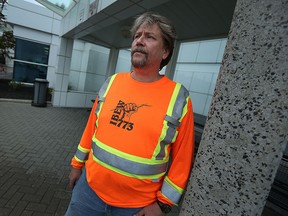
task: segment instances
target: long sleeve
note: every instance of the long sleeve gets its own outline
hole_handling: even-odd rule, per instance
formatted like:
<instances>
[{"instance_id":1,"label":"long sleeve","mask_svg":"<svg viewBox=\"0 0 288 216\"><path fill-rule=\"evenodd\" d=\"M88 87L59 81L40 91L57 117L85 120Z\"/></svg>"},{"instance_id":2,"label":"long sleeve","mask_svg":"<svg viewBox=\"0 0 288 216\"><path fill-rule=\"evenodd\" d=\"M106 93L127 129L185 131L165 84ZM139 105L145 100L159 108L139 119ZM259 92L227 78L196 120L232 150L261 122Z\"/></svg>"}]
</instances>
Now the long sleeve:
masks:
<instances>
[{"instance_id":1,"label":"long sleeve","mask_svg":"<svg viewBox=\"0 0 288 216\"><path fill-rule=\"evenodd\" d=\"M194 152L194 120L192 107L192 103L190 99L188 99L187 107L187 111L181 123L176 141L172 145L172 160L171 165L169 171L167 175L164 179L161 191L158 191L157 196L158 200L165 203L172 205L178 205L178 204L185 189L188 181L192 164Z\"/></svg>"},{"instance_id":2,"label":"long sleeve","mask_svg":"<svg viewBox=\"0 0 288 216\"><path fill-rule=\"evenodd\" d=\"M80 169L84 166L90 152L92 143L92 138L95 131L95 125L96 119L95 110L97 106L98 102L98 100L96 97L96 101L95 101L91 110L90 115L87 122L86 127L83 133L79 144L76 152L73 158L72 157L71 165L73 168Z\"/></svg>"}]
</instances>

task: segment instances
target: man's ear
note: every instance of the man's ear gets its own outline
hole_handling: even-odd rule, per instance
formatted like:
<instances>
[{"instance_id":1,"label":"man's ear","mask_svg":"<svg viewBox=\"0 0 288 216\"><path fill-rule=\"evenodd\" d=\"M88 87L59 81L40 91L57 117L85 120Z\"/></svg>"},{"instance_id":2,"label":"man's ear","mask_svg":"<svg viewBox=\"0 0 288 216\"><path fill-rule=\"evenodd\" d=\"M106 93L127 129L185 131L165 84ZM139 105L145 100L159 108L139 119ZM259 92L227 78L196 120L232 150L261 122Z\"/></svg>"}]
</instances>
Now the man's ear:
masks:
<instances>
[{"instance_id":1,"label":"man's ear","mask_svg":"<svg viewBox=\"0 0 288 216\"><path fill-rule=\"evenodd\" d=\"M164 60L165 59L169 56L170 52L169 50L165 48L163 51L162 59Z\"/></svg>"}]
</instances>

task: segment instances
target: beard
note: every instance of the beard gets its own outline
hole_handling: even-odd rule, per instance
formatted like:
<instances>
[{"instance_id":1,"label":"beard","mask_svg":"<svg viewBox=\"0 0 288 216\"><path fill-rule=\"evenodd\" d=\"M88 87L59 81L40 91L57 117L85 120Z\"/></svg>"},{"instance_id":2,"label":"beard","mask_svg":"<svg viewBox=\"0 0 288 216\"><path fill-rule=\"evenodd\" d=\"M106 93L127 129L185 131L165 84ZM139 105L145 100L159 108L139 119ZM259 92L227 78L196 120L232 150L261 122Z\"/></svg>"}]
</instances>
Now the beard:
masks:
<instances>
[{"instance_id":1,"label":"beard","mask_svg":"<svg viewBox=\"0 0 288 216\"><path fill-rule=\"evenodd\" d=\"M148 54L147 53L143 47L138 47L133 50L132 49L131 56L131 65L132 63L133 67L138 68L143 68L147 63L148 58ZM139 52L142 53L143 57L139 57L139 56L135 58L134 55L135 52Z\"/></svg>"}]
</instances>

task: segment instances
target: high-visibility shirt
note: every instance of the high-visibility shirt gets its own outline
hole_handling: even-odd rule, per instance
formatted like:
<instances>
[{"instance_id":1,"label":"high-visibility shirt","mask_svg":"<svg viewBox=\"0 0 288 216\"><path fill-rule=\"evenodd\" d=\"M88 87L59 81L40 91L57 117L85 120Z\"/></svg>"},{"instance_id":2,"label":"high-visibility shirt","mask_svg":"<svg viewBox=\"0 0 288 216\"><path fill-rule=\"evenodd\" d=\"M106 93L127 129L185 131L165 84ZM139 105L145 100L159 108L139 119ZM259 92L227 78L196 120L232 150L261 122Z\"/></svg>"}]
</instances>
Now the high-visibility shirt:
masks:
<instances>
[{"instance_id":1,"label":"high-visibility shirt","mask_svg":"<svg viewBox=\"0 0 288 216\"><path fill-rule=\"evenodd\" d=\"M171 205L178 204L186 186L192 164L194 145L194 124L192 106L188 91L180 84L170 80L164 75L158 81L145 83L134 80L129 72L115 74L107 80L99 91L99 95L96 99L76 153L71 162L72 167L81 169L85 164L88 184L103 201L110 205L120 207L143 207L149 205L158 200Z\"/></svg>"}]
</instances>

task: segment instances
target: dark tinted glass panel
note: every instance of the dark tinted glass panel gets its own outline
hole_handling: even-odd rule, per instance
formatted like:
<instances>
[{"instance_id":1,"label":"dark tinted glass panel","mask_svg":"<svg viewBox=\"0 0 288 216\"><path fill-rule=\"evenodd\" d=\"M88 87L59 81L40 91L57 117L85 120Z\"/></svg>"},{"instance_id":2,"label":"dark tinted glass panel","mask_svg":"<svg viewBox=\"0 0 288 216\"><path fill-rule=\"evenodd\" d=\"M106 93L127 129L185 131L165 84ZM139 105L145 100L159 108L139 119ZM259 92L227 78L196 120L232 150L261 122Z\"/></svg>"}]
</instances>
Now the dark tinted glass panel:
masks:
<instances>
[{"instance_id":1,"label":"dark tinted glass panel","mask_svg":"<svg viewBox=\"0 0 288 216\"><path fill-rule=\"evenodd\" d=\"M49 50L49 46L47 45L37 43L20 39L16 39L15 55L15 59L20 60L27 61L31 62L44 64L48 64Z\"/></svg>"},{"instance_id":2,"label":"dark tinted glass panel","mask_svg":"<svg viewBox=\"0 0 288 216\"><path fill-rule=\"evenodd\" d=\"M36 78L46 79L47 72L47 68L46 66L42 66L24 63L14 61L14 65L13 80L20 82L22 82L33 83Z\"/></svg>"}]
</instances>

